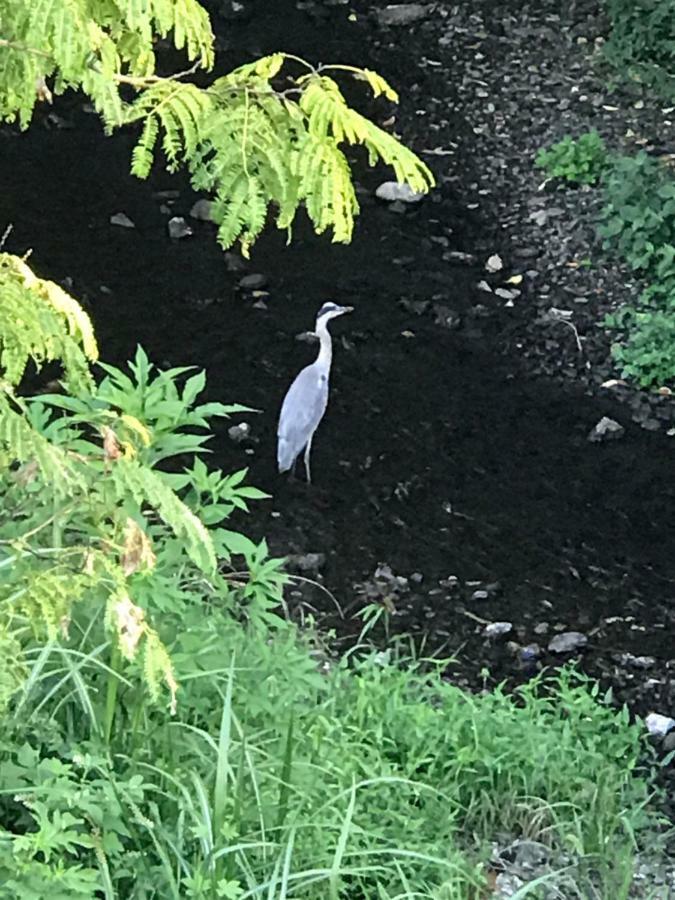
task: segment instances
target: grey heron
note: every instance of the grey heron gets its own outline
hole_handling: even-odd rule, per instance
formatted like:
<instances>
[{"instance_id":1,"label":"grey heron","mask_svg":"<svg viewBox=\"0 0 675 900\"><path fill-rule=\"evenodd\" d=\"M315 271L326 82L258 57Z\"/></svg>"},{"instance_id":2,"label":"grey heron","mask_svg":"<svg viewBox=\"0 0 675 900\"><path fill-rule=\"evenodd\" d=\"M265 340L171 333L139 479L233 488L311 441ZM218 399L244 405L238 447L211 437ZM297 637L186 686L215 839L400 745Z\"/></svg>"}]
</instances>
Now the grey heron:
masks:
<instances>
[{"instance_id":1,"label":"grey heron","mask_svg":"<svg viewBox=\"0 0 675 900\"><path fill-rule=\"evenodd\" d=\"M329 395L329 380L332 357L332 340L327 326L331 319L352 311L352 307L327 302L321 307L316 316L315 332L320 342L319 352L315 361L300 371L286 394L282 405L277 432L278 439L277 456L279 473L293 469L300 452L305 449L304 458L307 480L311 484L310 456L313 437L326 409Z\"/></svg>"}]
</instances>

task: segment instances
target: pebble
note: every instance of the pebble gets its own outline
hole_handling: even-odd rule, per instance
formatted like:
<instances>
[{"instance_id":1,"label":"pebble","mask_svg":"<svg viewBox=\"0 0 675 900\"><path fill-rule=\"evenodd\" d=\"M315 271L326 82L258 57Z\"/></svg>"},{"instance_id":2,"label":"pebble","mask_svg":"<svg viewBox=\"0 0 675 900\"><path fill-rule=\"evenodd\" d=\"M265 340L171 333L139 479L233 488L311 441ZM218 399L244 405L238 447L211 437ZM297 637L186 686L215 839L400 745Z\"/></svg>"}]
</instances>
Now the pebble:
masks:
<instances>
[{"instance_id":1,"label":"pebble","mask_svg":"<svg viewBox=\"0 0 675 900\"><path fill-rule=\"evenodd\" d=\"M251 429L249 423L243 422L239 424L228 428L228 435L230 439L236 443L240 443L249 437Z\"/></svg>"},{"instance_id":2,"label":"pebble","mask_svg":"<svg viewBox=\"0 0 675 900\"><path fill-rule=\"evenodd\" d=\"M520 648L520 657L522 662L531 662L542 656L542 650L539 644L533 643Z\"/></svg>"},{"instance_id":3,"label":"pebble","mask_svg":"<svg viewBox=\"0 0 675 900\"><path fill-rule=\"evenodd\" d=\"M651 713L646 716L645 723L647 729L650 734L663 737L675 727L675 720L671 718L658 713Z\"/></svg>"},{"instance_id":4,"label":"pebble","mask_svg":"<svg viewBox=\"0 0 675 900\"><path fill-rule=\"evenodd\" d=\"M130 229L132 229L136 227L134 222L123 212L120 212L115 214L110 217L110 224Z\"/></svg>"},{"instance_id":5,"label":"pebble","mask_svg":"<svg viewBox=\"0 0 675 900\"><path fill-rule=\"evenodd\" d=\"M503 267L503 262L501 258L498 254L494 254L489 257L485 265L485 269L490 273L495 273L501 271Z\"/></svg>"},{"instance_id":6,"label":"pebble","mask_svg":"<svg viewBox=\"0 0 675 900\"><path fill-rule=\"evenodd\" d=\"M467 265L475 265L476 259L474 255L470 253L459 251L448 251L443 253L442 258L445 261Z\"/></svg>"},{"instance_id":7,"label":"pebble","mask_svg":"<svg viewBox=\"0 0 675 900\"><path fill-rule=\"evenodd\" d=\"M387 26L404 26L425 18L428 14L428 6L417 3L405 3L403 4L389 5L376 12L376 18L380 25Z\"/></svg>"},{"instance_id":8,"label":"pebble","mask_svg":"<svg viewBox=\"0 0 675 900\"><path fill-rule=\"evenodd\" d=\"M410 203L418 203L424 198L425 194L413 191L408 184L389 181L379 185L375 192L376 197L382 200L393 203L397 202L405 204Z\"/></svg>"},{"instance_id":9,"label":"pebble","mask_svg":"<svg viewBox=\"0 0 675 900\"><path fill-rule=\"evenodd\" d=\"M210 201L206 199L200 199L193 204L189 214L193 219L204 221L213 221L213 217L212 213L214 204Z\"/></svg>"},{"instance_id":10,"label":"pebble","mask_svg":"<svg viewBox=\"0 0 675 900\"><path fill-rule=\"evenodd\" d=\"M480 589L475 591L474 591L470 598L474 601L485 601L489 599L490 595L488 591L484 589Z\"/></svg>"},{"instance_id":11,"label":"pebble","mask_svg":"<svg viewBox=\"0 0 675 900\"><path fill-rule=\"evenodd\" d=\"M548 645L549 652L556 653L569 653L584 648L588 642L588 638L583 634L579 632L565 632L555 636L550 641Z\"/></svg>"},{"instance_id":12,"label":"pebble","mask_svg":"<svg viewBox=\"0 0 675 900\"><path fill-rule=\"evenodd\" d=\"M492 622L486 626L483 632L484 636L491 639L502 636L511 632L513 628L513 624L511 622L499 621L497 622Z\"/></svg>"},{"instance_id":13,"label":"pebble","mask_svg":"<svg viewBox=\"0 0 675 900\"><path fill-rule=\"evenodd\" d=\"M625 432L625 428L613 419L603 416L588 435L588 440L592 442L598 442L620 438Z\"/></svg>"},{"instance_id":14,"label":"pebble","mask_svg":"<svg viewBox=\"0 0 675 900\"><path fill-rule=\"evenodd\" d=\"M242 290L251 291L258 290L266 286L268 282L268 277L262 274L253 273L242 277L239 282L239 286Z\"/></svg>"},{"instance_id":15,"label":"pebble","mask_svg":"<svg viewBox=\"0 0 675 900\"><path fill-rule=\"evenodd\" d=\"M172 217L167 224L168 231L170 238L176 240L191 236L193 232L191 228L187 223L183 217Z\"/></svg>"}]
</instances>

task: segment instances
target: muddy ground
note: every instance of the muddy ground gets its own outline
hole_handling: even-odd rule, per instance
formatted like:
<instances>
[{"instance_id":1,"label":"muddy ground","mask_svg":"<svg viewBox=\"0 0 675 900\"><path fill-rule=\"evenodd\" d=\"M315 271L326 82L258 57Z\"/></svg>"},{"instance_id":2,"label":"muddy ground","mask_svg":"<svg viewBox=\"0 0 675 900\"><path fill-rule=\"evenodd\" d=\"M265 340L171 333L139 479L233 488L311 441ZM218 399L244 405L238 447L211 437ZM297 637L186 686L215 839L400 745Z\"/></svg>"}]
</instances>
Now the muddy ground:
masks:
<instances>
[{"instance_id":1,"label":"muddy ground","mask_svg":"<svg viewBox=\"0 0 675 900\"><path fill-rule=\"evenodd\" d=\"M345 611L341 620L323 591L304 585L288 595L291 608L324 612L340 638L352 639L366 597L393 600L391 626L458 655L452 677L482 685L486 666L492 680L518 679L569 657L546 650L556 632L581 631L589 641L579 658L584 669L609 681L637 712L675 713L673 508L675 497L675 437L668 437L673 402L599 387L614 375L601 314L635 288L629 278L595 246L590 217L598 202L593 193L539 192L531 152L571 128L598 127L611 139L622 140L630 116L668 136L655 101L635 109L631 93L593 99L605 84L589 56L604 26L594 3L575 4L561 17L558 3L433 3L416 22L403 28L383 27L375 3L256 1L231 14L231 4L209 4L218 24L222 68L280 48L317 61L340 61L379 69L403 95L395 127L434 169L439 187L421 204L396 210L373 199L373 190L388 174L357 167L362 212L351 247L332 245L300 223L288 248L282 235L266 233L246 265L218 249L211 224L194 222L194 237L174 242L166 234L169 215L187 215L196 197L183 179L158 171L143 184L128 176L131 134L106 138L79 96L61 97L25 135L5 126L0 131L0 224L13 223L8 250L32 249L38 272L68 285L93 315L105 359L121 363L140 341L156 362L206 367L211 398L255 406L250 441L232 442L223 423L212 445L214 461L228 470L249 465L251 481L274 495L237 524L255 536L267 536L275 553L324 554L317 576ZM314 485L290 484L275 473L275 421L286 386L316 350L295 337L312 327L315 312L327 298L354 305L355 313L334 323L335 351L331 401L313 448ZM588 434L605 414L626 428L618 441L589 443ZM568 300L583 347L581 353L572 329L545 316ZM256 296L237 287L243 274L265 275L265 294ZM512 622L510 634L486 640L485 622ZM122 211L134 221L134 230L112 226L109 218ZM496 252L504 263L500 273L486 273L485 261ZM372 576L383 563L408 584L381 574L376 586ZM368 107L363 107L383 121L392 110ZM602 111L618 102L626 116ZM596 262L590 269L578 264L589 253Z\"/></svg>"}]
</instances>

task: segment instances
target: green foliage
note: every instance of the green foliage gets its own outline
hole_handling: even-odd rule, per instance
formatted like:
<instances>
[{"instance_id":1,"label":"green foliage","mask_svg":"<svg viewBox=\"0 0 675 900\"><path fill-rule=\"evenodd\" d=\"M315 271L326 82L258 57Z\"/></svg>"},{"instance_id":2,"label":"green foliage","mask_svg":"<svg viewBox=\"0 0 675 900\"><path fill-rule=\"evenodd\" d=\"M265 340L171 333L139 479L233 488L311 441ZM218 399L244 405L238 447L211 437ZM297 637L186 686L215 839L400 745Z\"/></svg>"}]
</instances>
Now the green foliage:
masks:
<instances>
[{"instance_id":1,"label":"green foliage","mask_svg":"<svg viewBox=\"0 0 675 900\"><path fill-rule=\"evenodd\" d=\"M581 895L626 897L619 885L640 840L656 823L647 806L650 784L635 771L644 749L644 729L604 703L594 686L566 673L548 685L531 684L511 698L501 690L472 698L414 660L389 661L378 653L320 676L307 643L280 621L271 633L244 629L224 610L212 606L206 616L197 603L166 613L169 620L185 617L172 649L177 675L185 686L176 718L171 721L139 706L139 696L128 689L119 698L120 724L114 734L114 754L87 736L86 717L76 715L77 693L63 685L59 696L48 697L49 679L35 684L28 702L6 720L5 738L0 743L0 879L13 878L24 896L27 883L45 891L60 878L71 879L87 897L109 884L108 896L184 898L288 896L312 898L422 896L477 900L486 889L482 864L496 835L521 835L576 854L582 861L558 883ZM88 696L94 721L104 714L93 692ZM95 661L88 657L79 668L88 684Z\"/></svg>"},{"instance_id":2,"label":"green foliage","mask_svg":"<svg viewBox=\"0 0 675 900\"><path fill-rule=\"evenodd\" d=\"M603 211L600 231L606 249L616 249L634 270L647 279L649 286L643 291L635 305L625 306L607 318L606 324L619 332L622 339L613 346L613 353L625 375L634 378L642 385L662 384L675 379L675 180L667 167L641 151L637 156L620 158L615 163L605 182L606 204Z\"/></svg>"},{"instance_id":3,"label":"green foliage","mask_svg":"<svg viewBox=\"0 0 675 900\"><path fill-rule=\"evenodd\" d=\"M628 79L644 83L655 88L666 97L672 97L675 89L675 2L671 0L604 0L611 23L610 38L604 49L605 55L619 73Z\"/></svg>"},{"instance_id":4,"label":"green foliage","mask_svg":"<svg viewBox=\"0 0 675 900\"><path fill-rule=\"evenodd\" d=\"M616 249L633 269L645 272L654 271L663 246L675 244L675 180L663 164L641 151L634 157L621 157L616 161L606 179L604 187L606 201L601 220L600 232L606 249Z\"/></svg>"},{"instance_id":5,"label":"green foliage","mask_svg":"<svg viewBox=\"0 0 675 900\"><path fill-rule=\"evenodd\" d=\"M608 164L607 151L603 140L596 130L581 135L576 141L569 135L547 149L541 148L536 157L536 165L544 169L550 177L563 179L570 182L589 185L594 184L600 179Z\"/></svg>"},{"instance_id":6,"label":"green foliage","mask_svg":"<svg viewBox=\"0 0 675 900\"><path fill-rule=\"evenodd\" d=\"M245 473L208 473L194 456L204 451L211 417L229 415L246 407L197 402L206 385L204 375L182 367L157 373L140 347L129 374L104 365L105 377L96 385L88 372L84 347L91 336L88 321L73 299L60 290L59 310L49 305L54 292L46 293L24 264L8 256L4 270L23 278L16 316L15 291L0 294L9 314L0 322L0 346L13 381L19 377L28 357L55 359L62 347L69 392L21 399L8 382L0 399L0 454L4 462L0 478L0 632L3 642L65 639L86 620L98 621L91 638L113 641L113 671L122 660L141 666L139 674L152 699L158 699L162 682L169 691L173 708L177 687L172 665L154 621L167 597L180 598L207 592L262 618L279 599L281 580L278 561L267 559L266 548L222 527L231 511L266 495L242 484ZM20 681L16 654L0 656L0 700L5 704ZM243 555L252 570L250 578L228 575L232 555ZM23 333L16 323L30 300L42 315ZM187 458L193 463L183 474L162 472L157 465ZM73 334L72 322L82 327ZM114 691L110 686L112 716Z\"/></svg>"},{"instance_id":7,"label":"green foliage","mask_svg":"<svg viewBox=\"0 0 675 900\"><path fill-rule=\"evenodd\" d=\"M218 225L218 240L225 249L239 239L245 255L266 224L271 206L278 227L289 231L299 209L304 206L317 233L332 231L334 241L349 242L358 208L345 149L352 145L365 147L371 166L380 161L391 166L397 179L424 193L434 182L429 168L392 136L348 106L333 73L366 82L375 96L398 97L383 78L370 70L344 66L313 67L299 58L276 53L241 67L203 88L184 80L185 75L166 78L155 75L154 35L172 35L174 46L185 51L193 67L209 69L213 61L213 41L208 16L196 0L158 0L141 4L127 0L110 0L103 10L84 0L46 0L38 5L10 0L0 39L0 117L28 126L37 98L51 97L48 81L56 94L77 86L89 94L108 131L126 124L141 123L141 133L132 157L132 172L143 179L150 174L158 145L170 171L187 166L194 187L214 196L213 217Z\"/></svg>"}]
</instances>

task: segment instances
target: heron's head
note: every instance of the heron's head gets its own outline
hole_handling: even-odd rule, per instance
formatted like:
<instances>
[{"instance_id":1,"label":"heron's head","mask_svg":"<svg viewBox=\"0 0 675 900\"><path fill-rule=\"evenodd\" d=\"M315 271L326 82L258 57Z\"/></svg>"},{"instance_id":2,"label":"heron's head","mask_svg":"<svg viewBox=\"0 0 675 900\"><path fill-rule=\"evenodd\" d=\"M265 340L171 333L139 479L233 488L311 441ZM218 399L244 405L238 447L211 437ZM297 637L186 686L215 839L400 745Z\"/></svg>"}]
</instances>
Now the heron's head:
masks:
<instances>
[{"instance_id":1,"label":"heron's head","mask_svg":"<svg viewBox=\"0 0 675 900\"><path fill-rule=\"evenodd\" d=\"M349 312L353 311L353 307L349 306L341 306L332 302L326 302L320 309L317 314L316 325L322 324L325 325L329 321L334 318Z\"/></svg>"}]
</instances>

